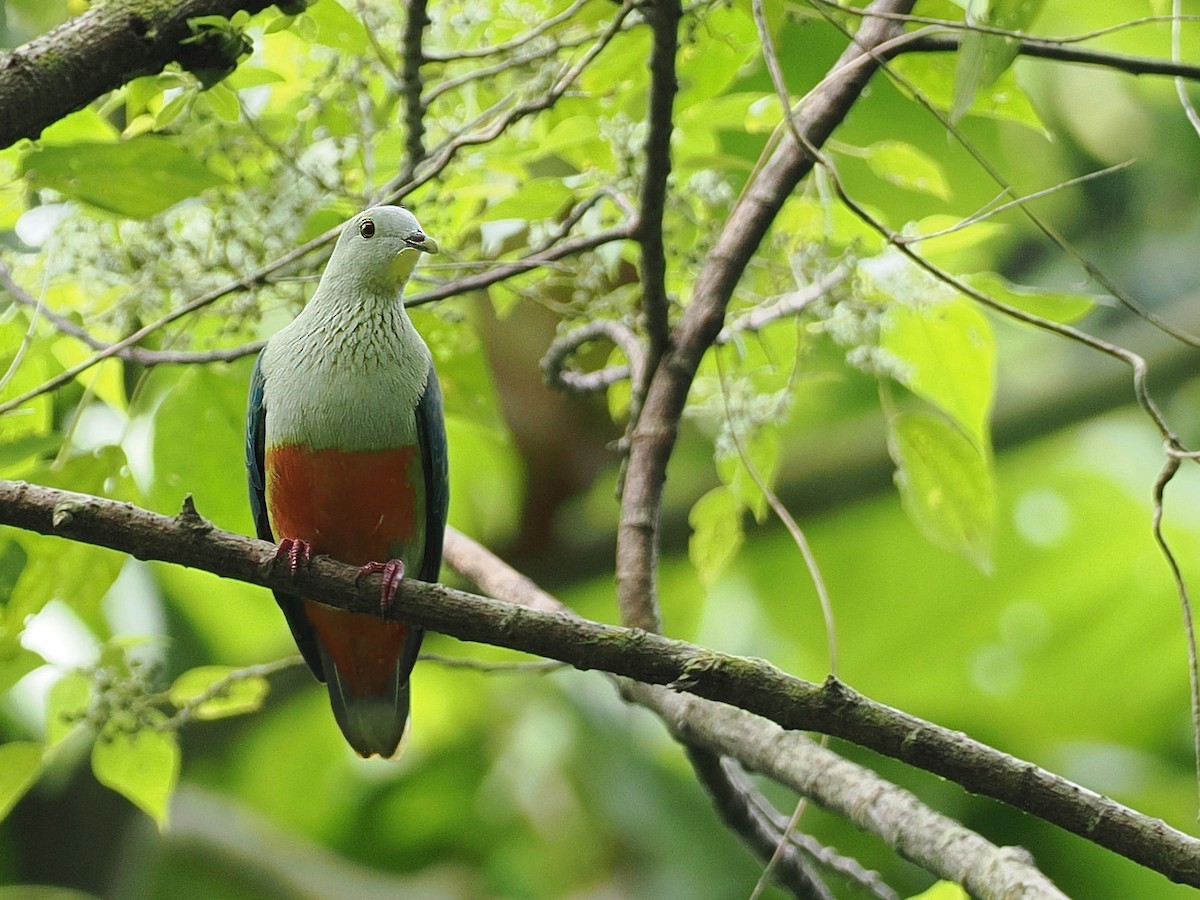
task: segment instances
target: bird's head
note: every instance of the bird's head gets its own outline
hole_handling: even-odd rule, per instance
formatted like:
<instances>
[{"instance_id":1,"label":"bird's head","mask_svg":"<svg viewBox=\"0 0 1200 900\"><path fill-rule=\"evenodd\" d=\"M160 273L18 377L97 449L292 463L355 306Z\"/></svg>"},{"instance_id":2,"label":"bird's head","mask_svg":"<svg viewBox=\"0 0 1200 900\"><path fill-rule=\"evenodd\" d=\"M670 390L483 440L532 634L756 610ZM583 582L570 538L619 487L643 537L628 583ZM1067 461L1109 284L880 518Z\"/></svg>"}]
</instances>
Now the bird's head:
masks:
<instances>
[{"instance_id":1,"label":"bird's head","mask_svg":"<svg viewBox=\"0 0 1200 900\"><path fill-rule=\"evenodd\" d=\"M331 270L336 267L340 276L352 279L365 286L388 292L398 292L409 278L421 253L438 253L437 242L426 235L415 218L408 210L395 206L378 206L366 210L350 219L343 229L330 262Z\"/></svg>"}]
</instances>

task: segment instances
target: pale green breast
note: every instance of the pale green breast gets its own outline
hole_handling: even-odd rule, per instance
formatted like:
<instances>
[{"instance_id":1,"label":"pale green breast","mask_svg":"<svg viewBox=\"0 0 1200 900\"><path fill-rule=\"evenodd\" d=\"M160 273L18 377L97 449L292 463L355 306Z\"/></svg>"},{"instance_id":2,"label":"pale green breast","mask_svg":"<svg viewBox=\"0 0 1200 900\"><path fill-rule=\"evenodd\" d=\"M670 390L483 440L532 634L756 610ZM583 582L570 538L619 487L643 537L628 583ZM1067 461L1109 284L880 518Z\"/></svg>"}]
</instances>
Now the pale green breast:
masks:
<instances>
[{"instance_id":1,"label":"pale green breast","mask_svg":"<svg viewBox=\"0 0 1200 900\"><path fill-rule=\"evenodd\" d=\"M391 317L356 321L313 315L317 310L308 309L271 339L264 352L262 366L266 415L265 442L267 448L295 444L317 449L380 450L418 442L415 411L426 385L431 365L429 351L402 311Z\"/></svg>"}]
</instances>

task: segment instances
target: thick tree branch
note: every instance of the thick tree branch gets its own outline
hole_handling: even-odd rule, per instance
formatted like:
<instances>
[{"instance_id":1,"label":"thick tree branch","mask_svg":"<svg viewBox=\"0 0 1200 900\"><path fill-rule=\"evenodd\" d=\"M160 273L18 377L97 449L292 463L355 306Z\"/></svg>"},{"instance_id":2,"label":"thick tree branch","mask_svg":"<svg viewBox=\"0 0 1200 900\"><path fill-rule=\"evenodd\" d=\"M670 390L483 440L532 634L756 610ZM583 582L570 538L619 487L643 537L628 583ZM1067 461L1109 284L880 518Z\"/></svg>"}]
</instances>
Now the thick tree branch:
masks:
<instances>
[{"instance_id":1,"label":"thick tree branch","mask_svg":"<svg viewBox=\"0 0 1200 900\"><path fill-rule=\"evenodd\" d=\"M701 359L722 328L727 305L738 280L780 208L812 164L809 154L786 134L734 207L696 281L691 302L675 330L672 345L653 374L641 416L632 433L619 525L616 576L623 622L656 631L656 573L662 491L683 408ZM871 48L900 33L897 24L869 18L859 31L858 42L847 49L821 87L808 98L800 117L808 140L819 147L851 108L876 66L862 47ZM910 11L914 0L878 0L868 9L899 13Z\"/></svg>"},{"instance_id":2,"label":"thick tree branch","mask_svg":"<svg viewBox=\"0 0 1200 900\"><path fill-rule=\"evenodd\" d=\"M819 685L790 676L764 661L732 656L638 630L622 628L493 600L434 584L406 580L388 614L464 640L497 645L555 659L584 670L600 670L736 706L792 730L812 730L840 737L957 782L968 790L1003 801L1183 883L1200 887L1200 840L1037 767L974 740L866 698L833 678ZM218 529L198 515L189 500L177 517L167 517L120 502L18 482L0 481L0 523L114 549L144 559L172 562L273 589L319 597L344 609L379 614L377 577L361 578L358 569L321 556L293 576L286 565L275 565L275 546Z\"/></svg>"},{"instance_id":3,"label":"thick tree branch","mask_svg":"<svg viewBox=\"0 0 1200 900\"><path fill-rule=\"evenodd\" d=\"M200 16L233 16L237 11L258 12L272 5L272 0L117 0L93 5L89 10L0 58L0 147L6 147L22 138L36 138L47 126L134 78L159 72L172 61L192 70L226 70L237 64L217 39L183 42L195 36L187 20Z\"/></svg>"}]
</instances>

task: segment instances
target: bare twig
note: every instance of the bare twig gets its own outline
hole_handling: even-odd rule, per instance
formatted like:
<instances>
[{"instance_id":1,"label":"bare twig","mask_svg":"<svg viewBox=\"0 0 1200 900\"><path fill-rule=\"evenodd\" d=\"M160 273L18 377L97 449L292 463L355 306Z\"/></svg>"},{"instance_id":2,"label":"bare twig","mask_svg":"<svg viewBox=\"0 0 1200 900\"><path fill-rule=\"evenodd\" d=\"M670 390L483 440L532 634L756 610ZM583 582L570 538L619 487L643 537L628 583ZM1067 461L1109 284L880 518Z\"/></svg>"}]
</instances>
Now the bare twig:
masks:
<instances>
[{"instance_id":1,"label":"bare twig","mask_svg":"<svg viewBox=\"0 0 1200 900\"><path fill-rule=\"evenodd\" d=\"M564 258L582 253L613 242L631 239L635 227L631 224L625 224L588 235L583 235L551 245L548 249L534 251L527 256L509 263L497 265L489 270L450 282L445 285L414 294L405 299L406 306L413 307L484 288Z\"/></svg>"},{"instance_id":2,"label":"bare twig","mask_svg":"<svg viewBox=\"0 0 1200 900\"><path fill-rule=\"evenodd\" d=\"M1021 41L1019 53L1025 57L1055 61L1077 63L1111 69L1133 75L1153 75L1180 78L1192 81L1200 81L1200 66L1154 57L1146 57L1068 46L1035 38L1026 38ZM926 34L903 46L902 52L957 52L962 41L957 35ZM977 29L981 26L971 26Z\"/></svg>"},{"instance_id":3,"label":"bare twig","mask_svg":"<svg viewBox=\"0 0 1200 900\"><path fill-rule=\"evenodd\" d=\"M859 17L874 16L898 23L926 25L958 32L972 31L1009 39L1019 43L1034 41L1061 45L1085 42L1139 26L1174 22L1178 20L1195 22L1200 20L1200 16L1147 15L1072 35L1059 36L1037 35L1024 31L1008 29L975 21L957 20L909 13L905 14L880 12L874 13L833 0L808 0L811 4L823 6L828 10Z\"/></svg>"},{"instance_id":4,"label":"bare twig","mask_svg":"<svg viewBox=\"0 0 1200 900\"><path fill-rule=\"evenodd\" d=\"M437 81L422 96L422 101L427 107L440 97L464 86L478 81L490 79L505 72L525 67L569 49L594 41L603 36L606 29L602 28L581 33L572 37L559 39L541 48L506 57L491 65L475 67L458 76ZM637 24L627 21L621 25L621 30L625 30Z\"/></svg>"},{"instance_id":5,"label":"bare twig","mask_svg":"<svg viewBox=\"0 0 1200 900\"><path fill-rule=\"evenodd\" d=\"M634 387L630 413L631 420L636 420L640 404L638 385L643 384L647 362L645 349L635 333L627 326L615 320L594 320L570 331L553 341L542 359L541 367L548 383L566 392L582 394L593 393L607 389L611 385L631 377ZM582 373L569 368L568 361L582 346L600 339L608 340L622 351L628 361L626 365L611 366L595 371Z\"/></svg>"},{"instance_id":6,"label":"bare twig","mask_svg":"<svg viewBox=\"0 0 1200 900\"><path fill-rule=\"evenodd\" d=\"M1174 80L1178 98L1188 120L1199 137L1200 135L1200 115L1187 92L1186 79L1181 75L1177 75ZM1182 17L1181 8L1181 0L1173 0L1172 5L1171 38L1171 60L1177 65L1181 63L1181 21Z\"/></svg>"},{"instance_id":7,"label":"bare twig","mask_svg":"<svg viewBox=\"0 0 1200 900\"><path fill-rule=\"evenodd\" d=\"M671 171L670 143L673 130L673 104L678 87L675 64L678 45L678 27L682 12L679 0L656 0L646 8L653 33L652 53L649 64L651 79L648 108L648 131L645 145L638 240L641 247L641 271L642 311L649 340L648 365L643 373L635 373L635 390L644 394L647 386L643 378L653 372L669 342L668 300L666 288L666 256L663 234L663 223L668 181Z\"/></svg>"},{"instance_id":8,"label":"bare twig","mask_svg":"<svg viewBox=\"0 0 1200 900\"><path fill-rule=\"evenodd\" d=\"M426 0L406 0L407 12L403 41L404 52L400 82L400 92L404 98L405 108L405 157L399 178L403 182L411 180L418 166L425 158L425 112L428 106L422 98L423 84L421 68L425 60L422 43L425 30L429 24Z\"/></svg>"},{"instance_id":9,"label":"bare twig","mask_svg":"<svg viewBox=\"0 0 1200 900\"><path fill-rule=\"evenodd\" d=\"M425 57L428 61L445 63L468 59L477 59L489 56L506 55L532 42L537 38L573 17L590 0L576 0L561 12L545 19L533 28L507 41L487 46L464 49L449 53L427 52Z\"/></svg>"},{"instance_id":10,"label":"bare twig","mask_svg":"<svg viewBox=\"0 0 1200 900\"><path fill-rule=\"evenodd\" d=\"M1197 790L1200 791L1200 662L1198 658L1197 643L1192 606L1186 583L1176 558L1162 530L1165 489L1177 472L1184 454L1177 453L1177 447L1166 441L1164 447L1168 457L1154 485L1152 528L1154 537L1172 575L1181 609L1189 666L1189 679L1194 761L1197 779Z\"/></svg>"},{"instance_id":11,"label":"bare twig","mask_svg":"<svg viewBox=\"0 0 1200 900\"><path fill-rule=\"evenodd\" d=\"M622 29L625 21L637 7L635 0L625 0L614 15L608 26L585 53L572 65L565 67L550 87L533 98L513 107L503 116L497 115L488 126L463 130L427 152L425 160L411 179L396 178L380 191L381 202L394 202L437 176L460 151L467 147L485 145L495 140L517 122L529 116L553 107ZM496 105L495 112L509 104L507 99Z\"/></svg>"}]
</instances>

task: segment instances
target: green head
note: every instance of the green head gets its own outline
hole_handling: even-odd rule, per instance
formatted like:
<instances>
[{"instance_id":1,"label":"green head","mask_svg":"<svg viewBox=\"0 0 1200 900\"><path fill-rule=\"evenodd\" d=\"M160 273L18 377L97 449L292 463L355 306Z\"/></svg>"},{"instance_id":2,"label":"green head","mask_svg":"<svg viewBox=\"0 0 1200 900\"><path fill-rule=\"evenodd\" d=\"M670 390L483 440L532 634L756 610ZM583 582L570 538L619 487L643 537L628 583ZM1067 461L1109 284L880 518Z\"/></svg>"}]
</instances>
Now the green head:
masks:
<instances>
[{"instance_id":1,"label":"green head","mask_svg":"<svg viewBox=\"0 0 1200 900\"><path fill-rule=\"evenodd\" d=\"M326 278L376 292L394 295L401 290L411 274L421 253L438 253L437 243L425 234L414 216L407 210L394 206L379 206L365 210L347 222L338 240L326 271Z\"/></svg>"}]
</instances>

